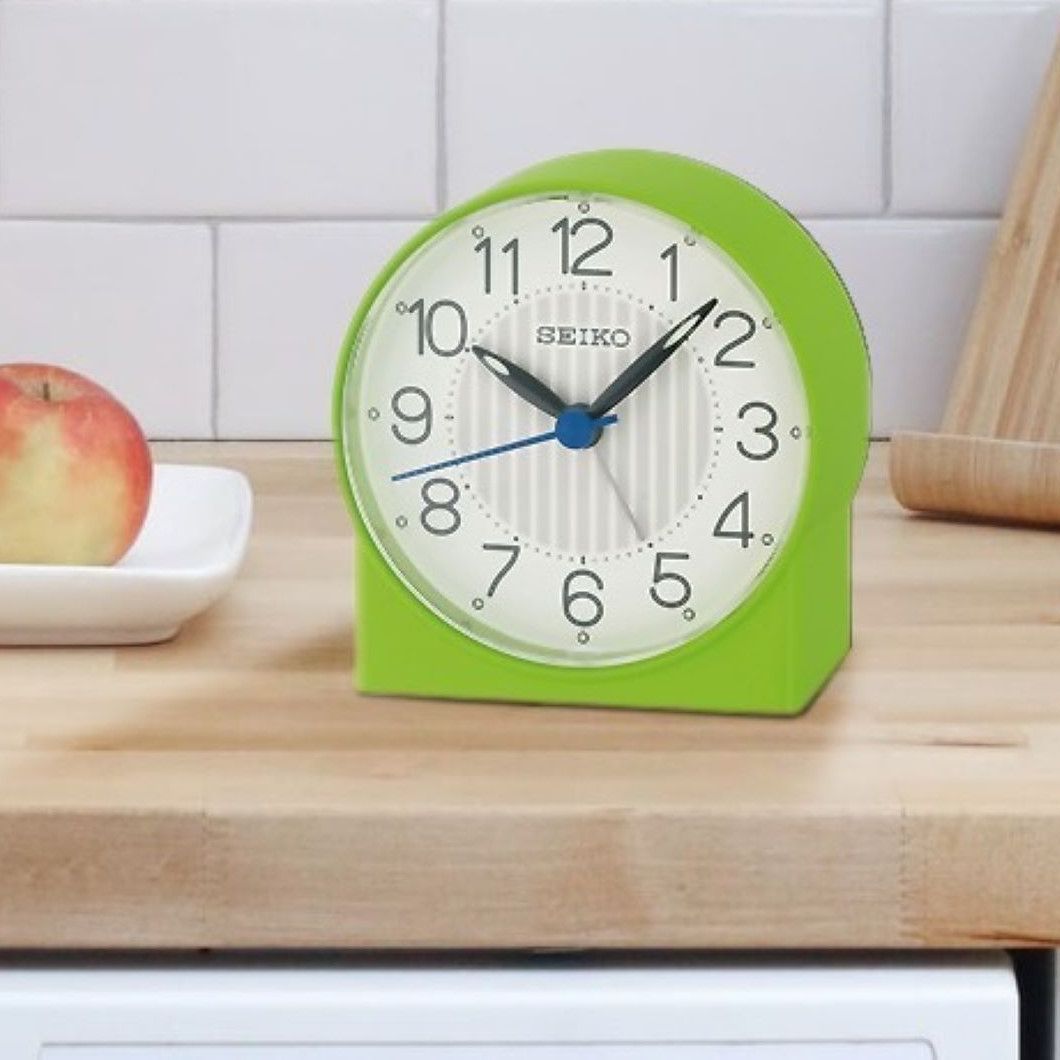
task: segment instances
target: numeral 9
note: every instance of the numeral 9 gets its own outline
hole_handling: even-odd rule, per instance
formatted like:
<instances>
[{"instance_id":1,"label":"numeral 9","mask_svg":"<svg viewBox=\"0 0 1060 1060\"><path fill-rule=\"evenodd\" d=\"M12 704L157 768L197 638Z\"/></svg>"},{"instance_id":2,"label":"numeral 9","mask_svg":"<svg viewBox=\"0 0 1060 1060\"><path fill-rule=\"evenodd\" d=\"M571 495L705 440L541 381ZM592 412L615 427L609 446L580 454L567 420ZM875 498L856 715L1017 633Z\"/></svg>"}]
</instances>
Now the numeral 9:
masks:
<instances>
[{"instance_id":1,"label":"numeral 9","mask_svg":"<svg viewBox=\"0 0 1060 1060\"><path fill-rule=\"evenodd\" d=\"M405 424L423 425L418 433L403 434L396 423L390 427L394 435L399 441L408 444L419 444L425 441L431 433L433 420L431 399L423 389L413 386L405 386L396 391L391 400L391 408L396 418Z\"/></svg>"}]
</instances>

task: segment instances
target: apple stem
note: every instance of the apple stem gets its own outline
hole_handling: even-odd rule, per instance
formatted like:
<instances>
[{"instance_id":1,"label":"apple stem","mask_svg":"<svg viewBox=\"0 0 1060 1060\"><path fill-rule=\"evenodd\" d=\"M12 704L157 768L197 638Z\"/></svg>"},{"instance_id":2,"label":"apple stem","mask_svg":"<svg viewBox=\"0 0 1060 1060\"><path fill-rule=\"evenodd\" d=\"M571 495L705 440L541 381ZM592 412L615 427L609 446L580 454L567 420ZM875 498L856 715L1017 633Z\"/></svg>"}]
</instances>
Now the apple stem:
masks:
<instances>
[{"instance_id":1,"label":"apple stem","mask_svg":"<svg viewBox=\"0 0 1060 1060\"><path fill-rule=\"evenodd\" d=\"M42 385L43 399L47 402L51 402L51 388L49 380L44 380Z\"/></svg>"}]
</instances>

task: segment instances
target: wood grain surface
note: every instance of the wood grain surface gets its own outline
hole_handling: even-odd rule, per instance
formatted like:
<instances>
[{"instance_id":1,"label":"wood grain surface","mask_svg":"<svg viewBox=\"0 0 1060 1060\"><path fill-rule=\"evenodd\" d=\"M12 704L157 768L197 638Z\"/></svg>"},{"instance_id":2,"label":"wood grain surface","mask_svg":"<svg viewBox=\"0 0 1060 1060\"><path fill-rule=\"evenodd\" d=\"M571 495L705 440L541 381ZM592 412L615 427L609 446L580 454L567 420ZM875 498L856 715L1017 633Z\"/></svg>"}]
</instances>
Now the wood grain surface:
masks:
<instances>
[{"instance_id":1,"label":"wood grain surface","mask_svg":"<svg viewBox=\"0 0 1060 1060\"><path fill-rule=\"evenodd\" d=\"M1060 198L1060 44L1058 40L1014 177L958 365L939 435L907 432L896 436L890 473L897 498L909 508L1060 526Z\"/></svg>"},{"instance_id":2,"label":"wood grain surface","mask_svg":"<svg viewBox=\"0 0 1060 1060\"><path fill-rule=\"evenodd\" d=\"M895 435L890 446L890 477L897 500L910 510L1060 527L1060 445L996 438L984 438L955 434L907 432Z\"/></svg>"},{"instance_id":3,"label":"wood grain surface","mask_svg":"<svg viewBox=\"0 0 1060 1060\"><path fill-rule=\"evenodd\" d=\"M796 720L734 719L609 711L363 698L352 691L350 533L327 447L316 445L193 445L159 447L162 458L228 464L251 474L257 498L256 529L244 574L231 596L169 644L145 648L0 650L0 947L122 948L987 947L1060 944L1060 536L1041 531L970 526L903 516L886 489L883 447L876 447L857 507L854 652L809 713Z\"/></svg>"},{"instance_id":4,"label":"wood grain surface","mask_svg":"<svg viewBox=\"0 0 1060 1060\"><path fill-rule=\"evenodd\" d=\"M1008 195L944 415L944 433L1060 443L1060 185L1060 43L1058 39Z\"/></svg>"}]
</instances>

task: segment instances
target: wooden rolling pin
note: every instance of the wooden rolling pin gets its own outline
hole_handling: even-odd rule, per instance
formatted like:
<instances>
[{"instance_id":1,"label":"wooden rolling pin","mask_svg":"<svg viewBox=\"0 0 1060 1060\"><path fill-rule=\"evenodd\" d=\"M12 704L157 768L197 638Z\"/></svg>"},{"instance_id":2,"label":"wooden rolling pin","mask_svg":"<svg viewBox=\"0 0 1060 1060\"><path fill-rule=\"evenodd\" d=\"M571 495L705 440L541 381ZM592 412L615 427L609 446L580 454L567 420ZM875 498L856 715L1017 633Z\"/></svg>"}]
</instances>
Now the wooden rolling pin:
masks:
<instances>
[{"instance_id":1,"label":"wooden rolling pin","mask_svg":"<svg viewBox=\"0 0 1060 1060\"><path fill-rule=\"evenodd\" d=\"M1054 55L1009 194L939 433L901 433L892 440L890 468L892 487L898 500L909 509L1060 526L1060 44Z\"/></svg>"}]
</instances>

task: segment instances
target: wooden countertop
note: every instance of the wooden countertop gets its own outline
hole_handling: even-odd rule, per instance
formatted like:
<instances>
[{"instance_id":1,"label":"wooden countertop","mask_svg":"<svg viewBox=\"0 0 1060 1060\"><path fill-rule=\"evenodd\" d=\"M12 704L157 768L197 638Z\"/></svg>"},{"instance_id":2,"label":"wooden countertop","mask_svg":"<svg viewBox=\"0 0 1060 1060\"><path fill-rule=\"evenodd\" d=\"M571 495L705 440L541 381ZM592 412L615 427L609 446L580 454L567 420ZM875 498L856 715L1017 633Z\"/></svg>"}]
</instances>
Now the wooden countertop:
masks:
<instances>
[{"instance_id":1,"label":"wooden countertop","mask_svg":"<svg viewBox=\"0 0 1060 1060\"><path fill-rule=\"evenodd\" d=\"M945 524L901 515L885 487L883 447L876 447L857 507L855 650L810 713L796 720L759 720L360 698L351 685L350 529L326 446L298 444L158 446L160 459L225 463L249 472L257 495L256 531L243 577L232 595L170 644L142 649L0 650L0 947L946 947L1060 944L1060 533Z\"/></svg>"}]
</instances>

